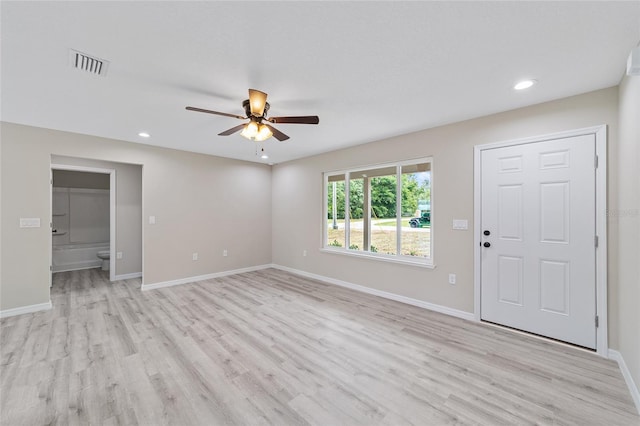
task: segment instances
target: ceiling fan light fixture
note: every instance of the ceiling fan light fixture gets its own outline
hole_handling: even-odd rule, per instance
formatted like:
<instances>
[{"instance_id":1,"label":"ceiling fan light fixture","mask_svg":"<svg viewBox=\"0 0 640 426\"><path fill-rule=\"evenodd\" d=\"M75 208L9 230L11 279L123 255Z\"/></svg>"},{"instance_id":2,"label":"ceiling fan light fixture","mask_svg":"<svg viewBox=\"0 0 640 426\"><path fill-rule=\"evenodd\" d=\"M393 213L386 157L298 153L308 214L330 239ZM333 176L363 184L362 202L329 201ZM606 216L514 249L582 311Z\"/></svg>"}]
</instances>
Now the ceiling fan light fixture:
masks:
<instances>
[{"instance_id":1,"label":"ceiling fan light fixture","mask_svg":"<svg viewBox=\"0 0 640 426\"><path fill-rule=\"evenodd\" d=\"M271 130L265 125L261 124L259 127L258 133L255 139L257 141L263 141L270 138L273 134Z\"/></svg>"},{"instance_id":2,"label":"ceiling fan light fixture","mask_svg":"<svg viewBox=\"0 0 640 426\"><path fill-rule=\"evenodd\" d=\"M249 93L250 107L251 114L257 117L262 117L264 113L267 98L267 94L258 90L254 89L249 89Z\"/></svg>"},{"instance_id":3,"label":"ceiling fan light fixture","mask_svg":"<svg viewBox=\"0 0 640 426\"><path fill-rule=\"evenodd\" d=\"M250 140L255 140L255 139L258 134L258 126L256 122L252 121L251 120L244 128L241 133L241 137L242 136Z\"/></svg>"},{"instance_id":4,"label":"ceiling fan light fixture","mask_svg":"<svg viewBox=\"0 0 640 426\"><path fill-rule=\"evenodd\" d=\"M273 134L271 130L267 126L263 124L259 124L254 121L250 121L245 127L241 133L242 136L252 141L261 142L270 138Z\"/></svg>"}]
</instances>

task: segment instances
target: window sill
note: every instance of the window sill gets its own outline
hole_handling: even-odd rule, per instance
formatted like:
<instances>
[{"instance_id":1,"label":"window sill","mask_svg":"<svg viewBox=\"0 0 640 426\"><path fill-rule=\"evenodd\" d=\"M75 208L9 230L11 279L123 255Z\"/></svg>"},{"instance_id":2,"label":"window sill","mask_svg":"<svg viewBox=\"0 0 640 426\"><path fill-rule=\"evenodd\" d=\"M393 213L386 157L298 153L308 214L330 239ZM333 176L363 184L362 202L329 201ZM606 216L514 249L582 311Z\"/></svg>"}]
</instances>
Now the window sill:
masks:
<instances>
[{"instance_id":1,"label":"window sill","mask_svg":"<svg viewBox=\"0 0 640 426\"><path fill-rule=\"evenodd\" d=\"M324 253L334 254L361 258L371 260L400 264L431 269L435 269L436 265L433 264L431 259L419 259L413 260L409 258L401 258L394 256L377 255L356 251L337 248L338 249L326 248L320 248L320 251Z\"/></svg>"}]
</instances>

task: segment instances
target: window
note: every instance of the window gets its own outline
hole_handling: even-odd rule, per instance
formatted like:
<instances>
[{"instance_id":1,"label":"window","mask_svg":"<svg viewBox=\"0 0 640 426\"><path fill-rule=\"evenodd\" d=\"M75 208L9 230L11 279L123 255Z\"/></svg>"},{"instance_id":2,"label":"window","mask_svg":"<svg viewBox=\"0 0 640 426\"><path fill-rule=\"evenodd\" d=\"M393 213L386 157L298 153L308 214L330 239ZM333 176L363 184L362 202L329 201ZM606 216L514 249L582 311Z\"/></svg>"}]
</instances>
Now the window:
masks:
<instances>
[{"instance_id":1,"label":"window","mask_svg":"<svg viewBox=\"0 0 640 426\"><path fill-rule=\"evenodd\" d=\"M432 265L432 219L431 184L432 159L426 158L418 160L372 167L361 168L345 171L325 173L325 201L324 248L340 253L373 256L383 259Z\"/></svg>"}]
</instances>

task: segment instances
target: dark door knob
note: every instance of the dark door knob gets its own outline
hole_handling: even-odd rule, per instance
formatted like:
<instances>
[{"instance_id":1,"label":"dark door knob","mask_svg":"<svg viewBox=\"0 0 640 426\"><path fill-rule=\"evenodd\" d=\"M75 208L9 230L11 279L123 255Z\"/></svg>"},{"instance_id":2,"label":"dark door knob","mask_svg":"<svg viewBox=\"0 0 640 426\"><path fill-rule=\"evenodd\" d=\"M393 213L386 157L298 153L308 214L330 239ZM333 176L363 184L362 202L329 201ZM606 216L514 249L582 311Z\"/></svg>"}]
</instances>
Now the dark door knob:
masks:
<instances>
[{"instance_id":1,"label":"dark door knob","mask_svg":"<svg viewBox=\"0 0 640 426\"><path fill-rule=\"evenodd\" d=\"M492 245L488 242L484 242L483 245L486 249L487 248L491 246Z\"/></svg>"},{"instance_id":2,"label":"dark door knob","mask_svg":"<svg viewBox=\"0 0 640 426\"><path fill-rule=\"evenodd\" d=\"M488 230L484 230L483 233L485 236L489 236L490 235L490 231Z\"/></svg>"}]
</instances>

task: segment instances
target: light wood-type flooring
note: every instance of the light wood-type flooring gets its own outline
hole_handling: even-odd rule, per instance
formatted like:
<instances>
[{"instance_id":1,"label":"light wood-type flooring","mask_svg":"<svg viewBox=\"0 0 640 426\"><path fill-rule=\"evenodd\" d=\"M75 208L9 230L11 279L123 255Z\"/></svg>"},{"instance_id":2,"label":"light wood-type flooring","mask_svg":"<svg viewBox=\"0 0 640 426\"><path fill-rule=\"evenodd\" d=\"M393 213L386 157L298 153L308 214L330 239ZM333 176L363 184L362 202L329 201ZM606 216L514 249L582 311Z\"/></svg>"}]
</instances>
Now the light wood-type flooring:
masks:
<instances>
[{"instance_id":1,"label":"light wood-type flooring","mask_svg":"<svg viewBox=\"0 0 640 426\"><path fill-rule=\"evenodd\" d=\"M105 273L95 269L55 274L52 292L53 310L7 318L1 320L0 423L4 425L224 425L425 425L458 424L638 425L640 420L616 363L583 350L527 336L496 327L470 322L293 275L279 270L270 269L145 292L141 292L139 279L109 283Z\"/></svg>"}]
</instances>

